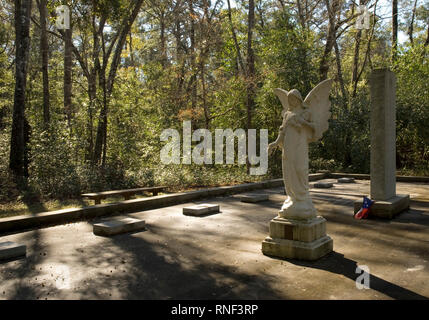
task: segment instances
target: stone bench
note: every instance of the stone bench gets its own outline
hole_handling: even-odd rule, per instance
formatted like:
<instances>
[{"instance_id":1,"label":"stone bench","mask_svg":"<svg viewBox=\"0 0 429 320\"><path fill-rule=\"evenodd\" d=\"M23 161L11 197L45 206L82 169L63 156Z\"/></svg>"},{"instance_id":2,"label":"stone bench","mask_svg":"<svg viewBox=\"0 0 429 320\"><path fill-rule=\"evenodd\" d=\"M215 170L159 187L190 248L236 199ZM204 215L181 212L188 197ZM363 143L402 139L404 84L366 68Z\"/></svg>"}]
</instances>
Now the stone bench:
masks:
<instances>
[{"instance_id":1,"label":"stone bench","mask_svg":"<svg viewBox=\"0 0 429 320\"><path fill-rule=\"evenodd\" d=\"M88 193L82 194L81 196L85 198L88 198L95 201L94 205L95 204L100 204L102 199L104 199L110 196L120 195L124 197L125 200L129 200L132 196L138 193L147 192L152 192L153 196L159 195L158 194L158 193L163 191L167 188L165 186L161 186L159 187L149 187L139 188L120 190L102 191L104 192Z\"/></svg>"}]
</instances>

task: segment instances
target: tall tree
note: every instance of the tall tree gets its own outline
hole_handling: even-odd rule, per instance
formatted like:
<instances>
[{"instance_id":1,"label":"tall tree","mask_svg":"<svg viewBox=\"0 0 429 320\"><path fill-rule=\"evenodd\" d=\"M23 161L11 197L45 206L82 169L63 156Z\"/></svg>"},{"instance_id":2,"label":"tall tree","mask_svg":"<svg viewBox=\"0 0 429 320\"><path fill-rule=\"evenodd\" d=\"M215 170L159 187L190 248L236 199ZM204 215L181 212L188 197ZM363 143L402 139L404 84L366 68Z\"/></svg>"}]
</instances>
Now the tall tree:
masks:
<instances>
[{"instance_id":1,"label":"tall tree","mask_svg":"<svg viewBox=\"0 0 429 320\"><path fill-rule=\"evenodd\" d=\"M17 177L21 177L25 176L27 172L26 163L26 125L25 111L26 93L26 82L28 62L30 47L30 20L32 4L32 0L14 0L15 10L15 44L16 48L15 53L15 85L11 139L10 156L9 166L11 170Z\"/></svg>"},{"instance_id":2,"label":"tall tree","mask_svg":"<svg viewBox=\"0 0 429 320\"><path fill-rule=\"evenodd\" d=\"M341 20L342 1L338 0L325 0L325 4L326 10L328 17L328 29L323 54L320 61L319 70L319 74L320 80L326 79L329 71L330 61L330 55L333 48L337 39L339 38L341 34L345 32L351 25L352 20L356 17L354 3L352 6L352 13L347 17ZM360 0L360 4L362 5L366 4L368 0ZM347 25L339 33L338 31L345 23Z\"/></svg>"},{"instance_id":3,"label":"tall tree","mask_svg":"<svg viewBox=\"0 0 429 320\"><path fill-rule=\"evenodd\" d=\"M102 64L99 71L99 80L103 94L103 99L102 108L100 112L96 139L93 156L93 163L100 163L101 160L103 166L106 160L107 144L107 120L109 99L113 90L114 83L119 65L123 48L126 42L126 38L130 31L132 25L137 17L144 0L138 0L130 4L130 5L126 12L121 24L114 37L117 41L116 45L110 65L109 64L109 59L110 55L113 50L114 41L107 49L105 45L104 37L101 37L102 57ZM107 77L105 76L108 65L109 65L109 72ZM100 32L101 36L103 34L104 22ZM95 60L98 61L98 55Z\"/></svg>"},{"instance_id":4,"label":"tall tree","mask_svg":"<svg viewBox=\"0 0 429 320\"><path fill-rule=\"evenodd\" d=\"M245 72L245 70L243 60L241 56L240 47L238 42L236 33L235 28L233 24L232 17L230 0L227 0L228 8L228 17L230 25L232 37L234 42L236 53L238 63L237 68L237 76L240 70L242 71L240 72Z\"/></svg>"},{"instance_id":5,"label":"tall tree","mask_svg":"<svg viewBox=\"0 0 429 320\"><path fill-rule=\"evenodd\" d=\"M40 46L42 65L42 71L43 93L43 119L45 128L49 127L50 117L50 104L49 81L48 67L49 59L49 53L47 32L46 11L47 11L46 0L36 0L39 12L40 22Z\"/></svg>"},{"instance_id":6,"label":"tall tree","mask_svg":"<svg viewBox=\"0 0 429 320\"><path fill-rule=\"evenodd\" d=\"M195 41L195 24L194 20L196 19L196 14L194 11L194 0L189 0L188 3L189 7L190 29L189 39L190 41L190 59L191 75L190 79L189 86L191 93L191 101L192 109L194 112L196 107L197 89L197 85L196 81L197 81L196 59L195 46L196 46Z\"/></svg>"},{"instance_id":7,"label":"tall tree","mask_svg":"<svg viewBox=\"0 0 429 320\"><path fill-rule=\"evenodd\" d=\"M323 55L320 64L319 72L320 80L326 80L329 69L329 57L336 40L337 21L336 20L337 13L340 8L340 4L339 0L333 0L331 5L330 0L325 0L326 9L327 9L329 23L328 26L328 30L325 47Z\"/></svg>"},{"instance_id":8,"label":"tall tree","mask_svg":"<svg viewBox=\"0 0 429 320\"><path fill-rule=\"evenodd\" d=\"M255 106L255 90L256 86L255 81L255 62L254 53L253 49L252 44L253 31L255 23L254 0L249 0L248 17L248 24L247 47L247 98L246 102L247 112L247 129L252 128L252 114L254 110ZM246 165L249 172L250 166L249 161L247 157Z\"/></svg>"},{"instance_id":9,"label":"tall tree","mask_svg":"<svg viewBox=\"0 0 429 320\"><path fill-rule=\"evenodd\" d=\"M247 109L247 127L249 130L252 126L252 114L254 107L255 103L254 99L255 89L255 60L254 53L252 45L253 31L255 23L254 0L249 0L248 17L248 24L247 47L247 104L246 102Z\"/></svg>"},{"instance_id":10,"label":"tall tree","mask_svg":"<svg viewBox=\"0 0 429 320\"><path fill-rule=\"evenodd\" d=\"M72 55L73 48L72 43L72 28L70 25L70 29L66 29L64 33L64 72L63 85L64 89L63 94L63 102L64 110L66 114L68 126L71 130L72 111L73 113L72 102L72 66L73 62Z\"/></svg>"},{"instance_id":11,"label":"tall tree","mask_svg":"<svg viewBox=\"0 0 429 320\"><path fill-rule=\"evenodd\" d=\"M397 0L393 0L392 3L392 62L396 61L397 53L397 49L398 29L398 2Z\"/></svg>"},{"instance_id":12,"label":"tall tree","mask_svg":"<svg viewBox=\"0 0 429 320\"><path fill-rule=\"evenodd\" d=\"M410 42L412 45L414 40L413 40L414 22L416 13L417 1L418 0L415 0L414 3L412 13L410 24L407 32L409 36Z\"/></svg>"}]
</instances>

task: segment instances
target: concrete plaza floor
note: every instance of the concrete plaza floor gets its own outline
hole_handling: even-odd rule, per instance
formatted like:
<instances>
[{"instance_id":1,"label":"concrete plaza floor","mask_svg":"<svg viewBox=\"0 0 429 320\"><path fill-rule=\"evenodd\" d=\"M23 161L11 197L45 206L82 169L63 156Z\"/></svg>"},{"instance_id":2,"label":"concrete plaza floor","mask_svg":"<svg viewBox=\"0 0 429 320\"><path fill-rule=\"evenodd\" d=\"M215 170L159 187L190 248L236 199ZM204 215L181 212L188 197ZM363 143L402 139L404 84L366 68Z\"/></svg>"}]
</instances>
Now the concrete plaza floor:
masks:
<instances>
[{"instance_id":1,"label":"concrete plaza floor","mask_svg":"<svg viewBox=\"0 0 429 320\"><path fill-rule=\"evenodd\" d=\"M285 197L281 188L258 191L270 194L270 201L255 203L243 203L235 196L215 198L127 215L146 220L147 230L140 232L120 235L109 238L94 236L91 225L102 219L35 230L0 237L0 241L16 241L27 245L27 258L0 264L0 299L429 299L429 184L409 183L397 183L397 193L408 193L411 197L411 209L392 220L353 220L353 201L369 192L369 181L360 180L353 184L336 184L330 189L310 189L316 209L327 219L327 231L334 241L334 252L314 262L275 259L261 254L261 242L268 234L268 222L276 215ZM221 208L221 213L200 217L182 215L182 207L196 203L219 203ZM355 279L359 276L356 272L357 265L367 265L370 271L370 289L357 289Z\"/></svg>"}]
</instances>

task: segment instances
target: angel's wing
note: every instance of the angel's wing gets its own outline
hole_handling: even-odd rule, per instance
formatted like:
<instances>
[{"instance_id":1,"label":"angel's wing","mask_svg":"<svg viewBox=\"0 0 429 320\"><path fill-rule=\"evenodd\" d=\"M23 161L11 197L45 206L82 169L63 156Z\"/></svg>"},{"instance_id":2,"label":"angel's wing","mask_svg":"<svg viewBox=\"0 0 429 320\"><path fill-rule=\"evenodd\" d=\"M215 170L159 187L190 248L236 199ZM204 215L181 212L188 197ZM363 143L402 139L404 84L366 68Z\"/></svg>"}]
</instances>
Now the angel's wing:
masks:
<instances>
[{"instance_id":1,"label":"angel's wing","mask_svg":"<svg viewBox=\"0 0 429 320\"><path fill-rule=\"evenodd\" d=\"M288 91L285 90L280 88L276 88L274 91L275 94L277 95L281 102L283 107L282 116L283 116L286 111L287 111L289 107L288 100Z\"/></svg>"},{"instance_id":2,"label":"angel's wing","mask_svg":"<svg viewBox=\"0 0 429 320\"><path fill-rule=\"evenodd\" d=\"M313 135L310 139L310 142L314 142L322 138L323 133L327 130L329 125L328 121L331 115L330 110L331 103L329 99L329 95L331 88L333 80L331 79L326 79L318 84L318 85L309 92L304 101L304 103L308 106L311 113L311 117L313 122L315 126L315 131Z\"/></svg>"}]
</instances>

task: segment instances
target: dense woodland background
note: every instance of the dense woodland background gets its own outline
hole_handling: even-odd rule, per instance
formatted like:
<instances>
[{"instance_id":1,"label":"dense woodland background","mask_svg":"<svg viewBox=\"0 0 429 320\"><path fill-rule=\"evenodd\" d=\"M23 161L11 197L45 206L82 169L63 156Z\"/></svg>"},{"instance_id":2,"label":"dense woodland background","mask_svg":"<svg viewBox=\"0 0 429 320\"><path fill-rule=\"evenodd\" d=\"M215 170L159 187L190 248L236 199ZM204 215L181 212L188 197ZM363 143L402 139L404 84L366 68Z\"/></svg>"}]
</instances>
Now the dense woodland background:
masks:
<instances>
[{"instance_id":1,"label":"dense woodland background","mask_svg":"<svg viewBox=\"0 0 429 320\"><path fill-rule=\"evenodd\" d=\"M199 0L73 0L65 1L43 0L0 0L0 203L32 197L36 199L72 198L83 192L152 185L166 185L177 188L183 188L239 182L280 176L280 151L270 161L269 175L259 177L246 175L246 166L162 165L159 160L160 134L166 128L182 129L182 120L192 120L194 128L267 128L272 142L281 123L281 105L272 90L277 87L286 89L297 88L305 96L314 85L330 76L335 81L331 96L332 116L330 127L321 141L310 146L311 170L324 170L369 173L369 98L368 75L373 68L390 67L397 75L397 167L402 174L429 175L429 3L422 0L385 1L299 0L294 1L278 0L221 1ZM55 25L55 6L68 4L72 12L70 31L56 30ZM371 14L369 30L355 28L358 4L366 4ZM398 42L398 34L406 35Z\"/></svg>"}]
</instances>

